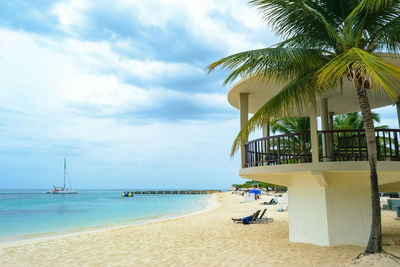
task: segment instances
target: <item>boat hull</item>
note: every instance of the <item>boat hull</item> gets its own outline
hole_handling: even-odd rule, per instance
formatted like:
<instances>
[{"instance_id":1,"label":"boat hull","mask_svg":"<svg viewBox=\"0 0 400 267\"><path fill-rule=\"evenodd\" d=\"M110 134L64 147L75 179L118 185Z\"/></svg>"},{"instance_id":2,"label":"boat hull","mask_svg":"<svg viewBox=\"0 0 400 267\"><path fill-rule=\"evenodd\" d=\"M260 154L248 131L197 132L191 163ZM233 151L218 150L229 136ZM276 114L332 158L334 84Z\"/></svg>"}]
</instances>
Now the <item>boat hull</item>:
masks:
<instances>
[{"instance_id":1,"label":"boat hull","mask_svg":"<svg viewBox=\"0 0 400 267\"><path fill-rule=\"evenodd\" d=\"M71 190L58 190L56 191L50 191L44 192L47 194L77 194L77 191Z\"/></svg>"},{"instance_id":2,"label":"boat hull","mask_svg":"<svg viewBox=\"0 0 400 267\"><path fill-rule=\"evenodd\" d=\"M48 192L51 194L77 194L77 191L65 191L63 192Z\"/></svg>"}]
</instances>

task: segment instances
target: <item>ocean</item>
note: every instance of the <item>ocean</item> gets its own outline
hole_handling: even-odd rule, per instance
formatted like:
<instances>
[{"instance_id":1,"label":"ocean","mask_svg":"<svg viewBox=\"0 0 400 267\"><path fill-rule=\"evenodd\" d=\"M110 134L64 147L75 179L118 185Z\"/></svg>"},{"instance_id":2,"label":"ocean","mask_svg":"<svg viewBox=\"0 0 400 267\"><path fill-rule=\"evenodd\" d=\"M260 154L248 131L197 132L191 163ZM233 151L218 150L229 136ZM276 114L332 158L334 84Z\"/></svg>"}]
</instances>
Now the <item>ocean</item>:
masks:
<instances>
[{"instance_id":1,"label":"ocean","mask_svg":"<svg viewBox=\"0 0 400 267\"><path fill-rule=\"evenodd\" d=\"M101 226L114 226L133 223L139 223L151 220L177 216L199 210L206 206L210 195L138 195L132 197L121 197L122 190L79 190L77 194L67 195L43 194L44 190L0 190L0 241L4 241L27 238L33 235L50 234L79 230Z\"/></svg>"}]
</instances>

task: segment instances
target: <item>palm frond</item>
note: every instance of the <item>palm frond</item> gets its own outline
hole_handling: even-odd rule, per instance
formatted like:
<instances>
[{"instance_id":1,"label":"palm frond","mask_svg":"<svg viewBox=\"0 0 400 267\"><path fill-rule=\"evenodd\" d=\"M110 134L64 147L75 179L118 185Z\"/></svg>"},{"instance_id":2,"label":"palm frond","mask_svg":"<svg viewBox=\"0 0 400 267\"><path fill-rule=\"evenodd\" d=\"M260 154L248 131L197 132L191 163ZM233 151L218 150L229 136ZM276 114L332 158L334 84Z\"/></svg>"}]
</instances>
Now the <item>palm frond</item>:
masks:
<instances>
[{"instance_id":1,"label":"palm frond","mask_svg":"<svg viewBox=\"0 0 400 267\"><path fill-rule=\"evenodd\" d=\"M342 114L336 115L334 119L334 128L337 130L353 130L355 129L362 130L365 128L364 125L364 119L360 113L361 112L352 112L354 113ZM371 112L373 121L378 123L380 122L380 118L379 114L375 112ZM388 125L383 125L381 126L374 127L377 129L388 129Z\"/></svg>"},{"instance_id":2,"label":"palm frond","mask_svg":"<svg viewBox=\"0 0 400 267\"><path fill-rule=\"evenodd\" d=\"M311 38L309 34L299 34L281 42L275 45L275 47L280 48L302 48L306 47L309 49L314 49L326 55L330 55L333 54L332 51L332 45L326 42L325 40L312 37Z\"/></svg>"},{"instance_id":3,"label":"palm frond","mask_svg":"<svg viewBox=\"0 0 400 267\"><path fill-rule=\"evenodd\" d=\"M344 43L338 32L336 28L330 24L324 16L317 10L304 3L302 0L298 0L298 2L302 8L303 7L306 11L307 9L312 15L320 20L324 26L326 31L328 34L329 35L336 40L336 42L344 46Z\"/></svg>"},{"instance_id":4,"label":"palm frond","mask_svg":"<svg viewBox=\"0 0 400 267\"><path fill-rule=\"evenodd\" d=\"M368 1L360 1L359 4L345 20L345 27L343 31L347 47L357 47L364 48L365 40L371 39L376 40L376 35L380 35L382 34L381 30L386 24L399 16L399 0L383 1ZM359 46L361 41L361 47Z\"/></svg>"},{"instance_id":5,"label":"palm frond","mask_svg":"<svg viewBox=\"0 0 400 267\"><path fill-rule=\"evenodd\" d=\"M370 29L371 33L371 37L367 49L368 51L372 51L376 50L392 52L395 53L400 51L400 7L394 16L389 20L389 18L385 19L381 19L380 21L376 21L374 29Z\"/></svg>"},{"instance_id":6,"label":"palm frond","mask_svg":"<svg viewBox=\"0 0 400 267\"><path fill-rule=\"evenodd\" d=\"M392 4L394 0L362 0L353 11L349 16L350 17L355 14L357 13L364 12L370 13L376 11L378 11L387 7L387 6Z\"/></svg>"},{"instance_id":7,"label":"palm frond","mask_svg":"<svg viewBox=\"0 0 400 267\"><path fill-rule=\"evenodd\" d=\"M291 132L288 126L285 122L280 119L275 120L271 121L271 127L272 133L280 132L281 133L287 134L291 133Z\"/></svg>"},{"instance_id":8,"label":"palm frond","mask_svg":"<svg viewBox=\"0 0 400 267\"><path fill-rule=\"evenodd\" d=\"M271 120L272 131L273 133L278 132L286 134L306 132L310 130L310 121L309 117L285 117L287 118L282 118L272 121Z\"/></svg>"},{"instance_id":9,"label":"palm frond","mask_svg":"<svg viewBox=\"0 0 400 267\"><path fill-rule=\"evenodd\" d=\"M362 77L371 81L371 86L376 90L385 92L389 96L396 99L400 93L400 68L397 66L375 55L363 50L357 48L353 48L344 52L327 63L317 74L317 78L319 86L333 87L337 81L344 77L352 77L354 84L361 77Z\"/></svg>"},{"instance_id":10,"label":"palm frond","mask_svg":"<svg viewBox=\"0 0 400 267\"><path fill-rule=\"evenodd\" d=\"M229 70L233 70L227 78L225 79L224 84L234 80L238 77L248 77L256 74L266 78L277 80L287 80L305 73L312 71L314 71L324 65L329 60L321 51L312 49L292 48L279 48L267 48L248 51L235 54L216 61L208 66L209 73L218 67Z\"/></svg>"},{"instance_id":11,"label":"palm frond","mask_svg":"<svg viewBox=\"0 0 400 267\"><path fill-rule=\"evenodd\" d=\"M358 1L344 0L324 0L326 1L322 1L318 2L319 6L323 6L325 11L324 15L331 21L335 21L335 25L341 25L344 20L354 9L358 4Z\"/></svg>"},{"instance_id":12,"label":"palm frond","mask_svg":"<svg viewBox=\"0 0 400 267\"><path fill-rule=\"evenodd\" d=\"M308 35L310 40L315 39L321 40L333 47L342 41L336 30L336 26L333 20L329 20L326 15L327 12L323 12L320 3L316 1L288 0L252 0L248 2L257 8L276 34L286 39L301 34Z\"/></svg>"}]
</instances>

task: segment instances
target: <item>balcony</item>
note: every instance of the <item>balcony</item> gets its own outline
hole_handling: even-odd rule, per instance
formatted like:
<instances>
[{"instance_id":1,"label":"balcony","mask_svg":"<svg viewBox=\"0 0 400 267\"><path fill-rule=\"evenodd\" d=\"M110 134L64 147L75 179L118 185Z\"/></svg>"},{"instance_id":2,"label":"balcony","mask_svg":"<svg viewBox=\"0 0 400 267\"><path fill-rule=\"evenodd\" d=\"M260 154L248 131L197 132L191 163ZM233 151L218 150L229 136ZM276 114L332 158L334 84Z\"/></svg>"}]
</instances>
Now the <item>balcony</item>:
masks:
<instances>
[{"instance_id":1,"label":"balcony","mask_svg":"<svg viewBox=\"0 0 400 267\"><path fill-rule=\"evenodd\" d=\"M245 143L245 168L252 167L289 164L308 163L312 163L312 153L310 132L279 135L261 138ZM367 161L368 157L365 132L364 130L326 130L317 132L318 138L318 156L319 162L358 161ZM378 161L400 161L399 143L400 133L400 129L376 129L375 131L377 150Z\"/></svg>"}]
</instances>

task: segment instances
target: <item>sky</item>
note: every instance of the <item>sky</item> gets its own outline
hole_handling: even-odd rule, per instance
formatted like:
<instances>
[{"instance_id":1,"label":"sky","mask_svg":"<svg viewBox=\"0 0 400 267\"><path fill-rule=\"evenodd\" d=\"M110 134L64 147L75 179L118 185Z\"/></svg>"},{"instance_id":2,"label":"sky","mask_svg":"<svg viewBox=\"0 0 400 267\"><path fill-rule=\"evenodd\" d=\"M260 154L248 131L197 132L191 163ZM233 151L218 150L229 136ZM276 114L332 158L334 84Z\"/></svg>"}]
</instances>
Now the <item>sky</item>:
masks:
<instances>
[{"instance_id":1,"label":"sky","mask_svg":"<svg viewBox=\"0 0 400 267\"><path fill-rule=\"evenodd\" d=\"M228 104L226 97L230 87L221 85L227 73L222 71L207 74L207 65L223 57L240 51L271 46L278 41L255 10L243 0L90 0L35 0L0 1L0 189L23 188L48 188L63 182L63 157L67 158L68 171L74 188L113 189L193 189L226 188L231 184L245 182L238 175L239 157L230 158L231 145L239 129L239 112ZM397 120L393 107L380 108L382 123L397 128Z\"/></svg>"}]
</instances>

